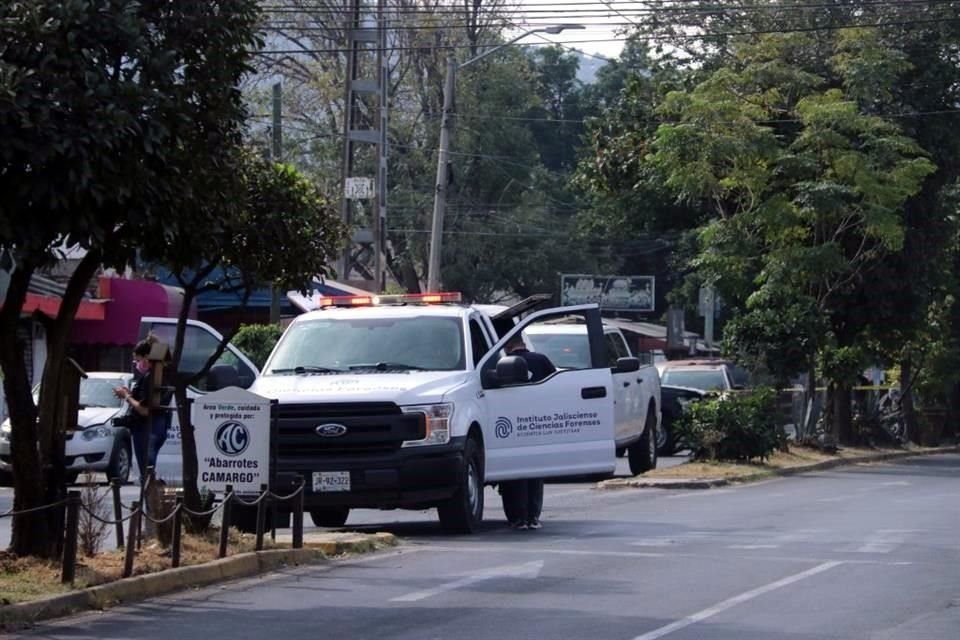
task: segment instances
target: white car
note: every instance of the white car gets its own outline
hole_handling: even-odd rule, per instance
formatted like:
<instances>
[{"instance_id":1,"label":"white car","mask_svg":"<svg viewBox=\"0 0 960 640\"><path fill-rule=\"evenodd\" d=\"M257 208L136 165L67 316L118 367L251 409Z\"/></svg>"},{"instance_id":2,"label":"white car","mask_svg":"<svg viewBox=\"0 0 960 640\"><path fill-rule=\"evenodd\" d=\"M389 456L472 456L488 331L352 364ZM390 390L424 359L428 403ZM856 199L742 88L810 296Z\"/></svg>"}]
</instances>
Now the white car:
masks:
<instances>
[{"instance_id":1,"label":"white car","mask_svg":"<svg viewBox=\"0 0 960 640\"><path fill-rule=\"evenodd\" d=\"M87 377L81 379L79 393L79 409L76 428L66 433L65 450L66 471L68 482L75 482L80 473L89 472L105 473L108 478L116 478L124 482L128 482L133 461L130 434L126 428L114 426L111 421L124 409L124 403L112 393L117 386L130 386L133 378L132 373L114 372L87 372ZM8 418L0 426L0 473L6 476L12 473L10 446L11 425ZM35 402L39 399L39 385L33 391Z\"/></svg>"}]
</instances>

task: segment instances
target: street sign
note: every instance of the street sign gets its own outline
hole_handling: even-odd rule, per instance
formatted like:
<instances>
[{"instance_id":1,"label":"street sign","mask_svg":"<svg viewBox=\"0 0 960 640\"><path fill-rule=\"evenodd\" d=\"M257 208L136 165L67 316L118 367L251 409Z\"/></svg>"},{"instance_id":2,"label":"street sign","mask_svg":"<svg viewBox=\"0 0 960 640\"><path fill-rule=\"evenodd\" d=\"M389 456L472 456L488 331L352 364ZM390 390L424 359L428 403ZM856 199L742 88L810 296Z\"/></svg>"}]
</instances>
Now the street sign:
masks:
<instances>
[{"instance_id":1,"label":"street sign","mask_svg":"<svg viewBox=\"0 0 960 640\"><path fill-rule=\"evenodd\" d=\"M349 177L345 179L344 195L347 200L362 200L374 198L374 179L362 177Z\"/></svg>"},{"instance_id":2,"label":"street sign","mask_svg":"<svg viewBox=\"0 0 960 640\"><path fill-rule=\"evenodd\" d=\"M197 450L199 489L223 493L230 484L237 493L259 493L261 485L270 485L271 405L270 400L237 387L230 387L206 395L194 401L192 410Z\"/></svg>"},{"instance_id":3,"label":"street sign","mask_svg":"<svg viewBox=\"0 0 960 640\"><path fill-rule=\"evenodd\" d=\"M602 310L617 311L650 312L654 311L654 284L655 280L653 276L615 276L563 274L561 278L561 305L572 305L597 303Z\"/></svg>"}]
</instances>

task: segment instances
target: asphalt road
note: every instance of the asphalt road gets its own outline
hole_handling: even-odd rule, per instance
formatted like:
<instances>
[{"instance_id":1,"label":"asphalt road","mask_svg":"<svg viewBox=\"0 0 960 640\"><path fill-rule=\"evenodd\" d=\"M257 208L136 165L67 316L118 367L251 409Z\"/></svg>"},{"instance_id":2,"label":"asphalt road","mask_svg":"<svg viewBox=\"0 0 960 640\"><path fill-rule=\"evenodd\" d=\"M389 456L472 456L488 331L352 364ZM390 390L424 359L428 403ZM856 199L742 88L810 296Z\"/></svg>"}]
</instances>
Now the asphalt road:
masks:
<instances>
[{"instance_id":1,"label":"asphalt road","mask_svg":"<svg viewBox=\"0 0 960 640\"><path fill-rule=\"evenodd\" d=\"M386 526L408 542L396 550L339 561L327 566L296 569L47 624L19 637L80 640L108 638L258 640L265 637L400 640L606 639L615 640L826 640L956 640L960 626L960 455L941 455L885 464L844 468L728 488L701 491L625 490L600 492L584 484L549 484L542 531L515 532L492 517L481 534L470 537L445 537L431 519Z\"/></svg>"},{"instance_id":2,"label":"asphalt road","mask_svg":"<svg viewBox=\"0 0 960 640\"><path fill-rule=\"evenodd\" d=\"M360 525L390 525L396 523L411 522L436 521L436 510L414 511L397 510L393 511L367 510L354 510L350 515L347 524L348 528ZM488 488L486 518L495 519L501 516L499 497ZM9 545L11 532L11 517L0 518L0 548L5 548ZM0 513L5 513L13 508L13 490L9 488L0 488ZM127 505L139 499L139 488L134 485L129 485L121 489L121 500ZM658 460L658 467L670 467L686 461L686 456L674 456ZM627 458L618 458L615 476L620 477L630 477ZM112 499L107 495L101 517L109 520L113 518ZM94 476L94 480L101 480L102 484L98 485L97 491L106 496L108 491L105 477L100 474ZM305 531L319 531L323 530L312 526L311 517L305 516ZM80 487L70 487L75 490Z\"/></svg>"}]
</instances>

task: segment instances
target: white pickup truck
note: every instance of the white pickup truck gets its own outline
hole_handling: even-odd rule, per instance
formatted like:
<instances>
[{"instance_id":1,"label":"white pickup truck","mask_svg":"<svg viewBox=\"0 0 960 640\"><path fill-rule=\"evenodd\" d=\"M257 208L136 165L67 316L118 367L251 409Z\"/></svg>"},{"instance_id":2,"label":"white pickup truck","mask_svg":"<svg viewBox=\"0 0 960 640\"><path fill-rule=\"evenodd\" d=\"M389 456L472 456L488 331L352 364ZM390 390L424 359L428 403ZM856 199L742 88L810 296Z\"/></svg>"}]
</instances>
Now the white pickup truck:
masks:
<instances>
[{"instance_id":1,"label":"white pickup truck","mask_svg":"<svg viewBox=\"0 0 960 640\"><path fill-rule=\"evenodd\" d=\"M278 428L277 459L280 473L296 473L307 479L306 506L317 526L342 526L351 508L438 508L441 523L447 531L475 532L483 517L483 485L513 479L611 473L615 467L615 426L621 410L615 402L628 377L638 377L639 359L610 356L599 311L595 304L533 311L544 299L532 300L492 315L478 307L461 305L449 294L427 294L419 296L356 296L347 300L319 300L319 309L300 316L287 328L250 391L277 401ZM548 322L578 320L587 356L576 368L558 363L558 371L538 382L530 382L524 359L504 355L503 348L511 336ZM646 406L647 426L656 425L657 406Z\"/></svg>"},{"instance_id":2,"label":"white pickup truck","mask_svg":"<svg viewBox=\"0 0 960 640\"><path fill-rule=\"evenodd\" d=\"M634 371L624 371L616 366L619 359L633 357L625 338L618 328L604 324L603 330L607 356L614 380L615 418L615 435L617 451L627 451L631 473L635 475L656 468L661 412L660 376L654 365L645 365ZM583 368L589 365L590 352L586 325L568 322L538 323L524 330L523 337L532 350L547 355L556 366L562 368Z\"/></svg>"}]
</instances>

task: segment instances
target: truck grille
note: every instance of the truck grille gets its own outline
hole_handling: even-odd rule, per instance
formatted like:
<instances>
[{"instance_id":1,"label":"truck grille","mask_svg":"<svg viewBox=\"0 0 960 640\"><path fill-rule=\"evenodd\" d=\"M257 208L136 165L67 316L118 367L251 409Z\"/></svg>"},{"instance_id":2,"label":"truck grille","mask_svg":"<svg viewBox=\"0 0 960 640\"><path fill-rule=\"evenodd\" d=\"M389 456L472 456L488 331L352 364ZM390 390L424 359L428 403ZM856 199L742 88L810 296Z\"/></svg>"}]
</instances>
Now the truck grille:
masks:
<instances>
[{"instance_id":1,"label":"truck grille","mask_svg":"<svg viewBox=\"0 0 960 640\"><path fill-rule=\"evenodd\" d=\"M347 454L380 454L398 450L404 441L423 438L425 433L424 418L419 414L405 414L394 403L357 403L351 404L331 403L327 404L282 404L277 407L279 440L278 453L280 468L310 461L321 461L329 457ZM321 437L317 432L317 427L326 424L339 424L347 429L343 435L333 437Z\"/></svg>"}]
</instances>

